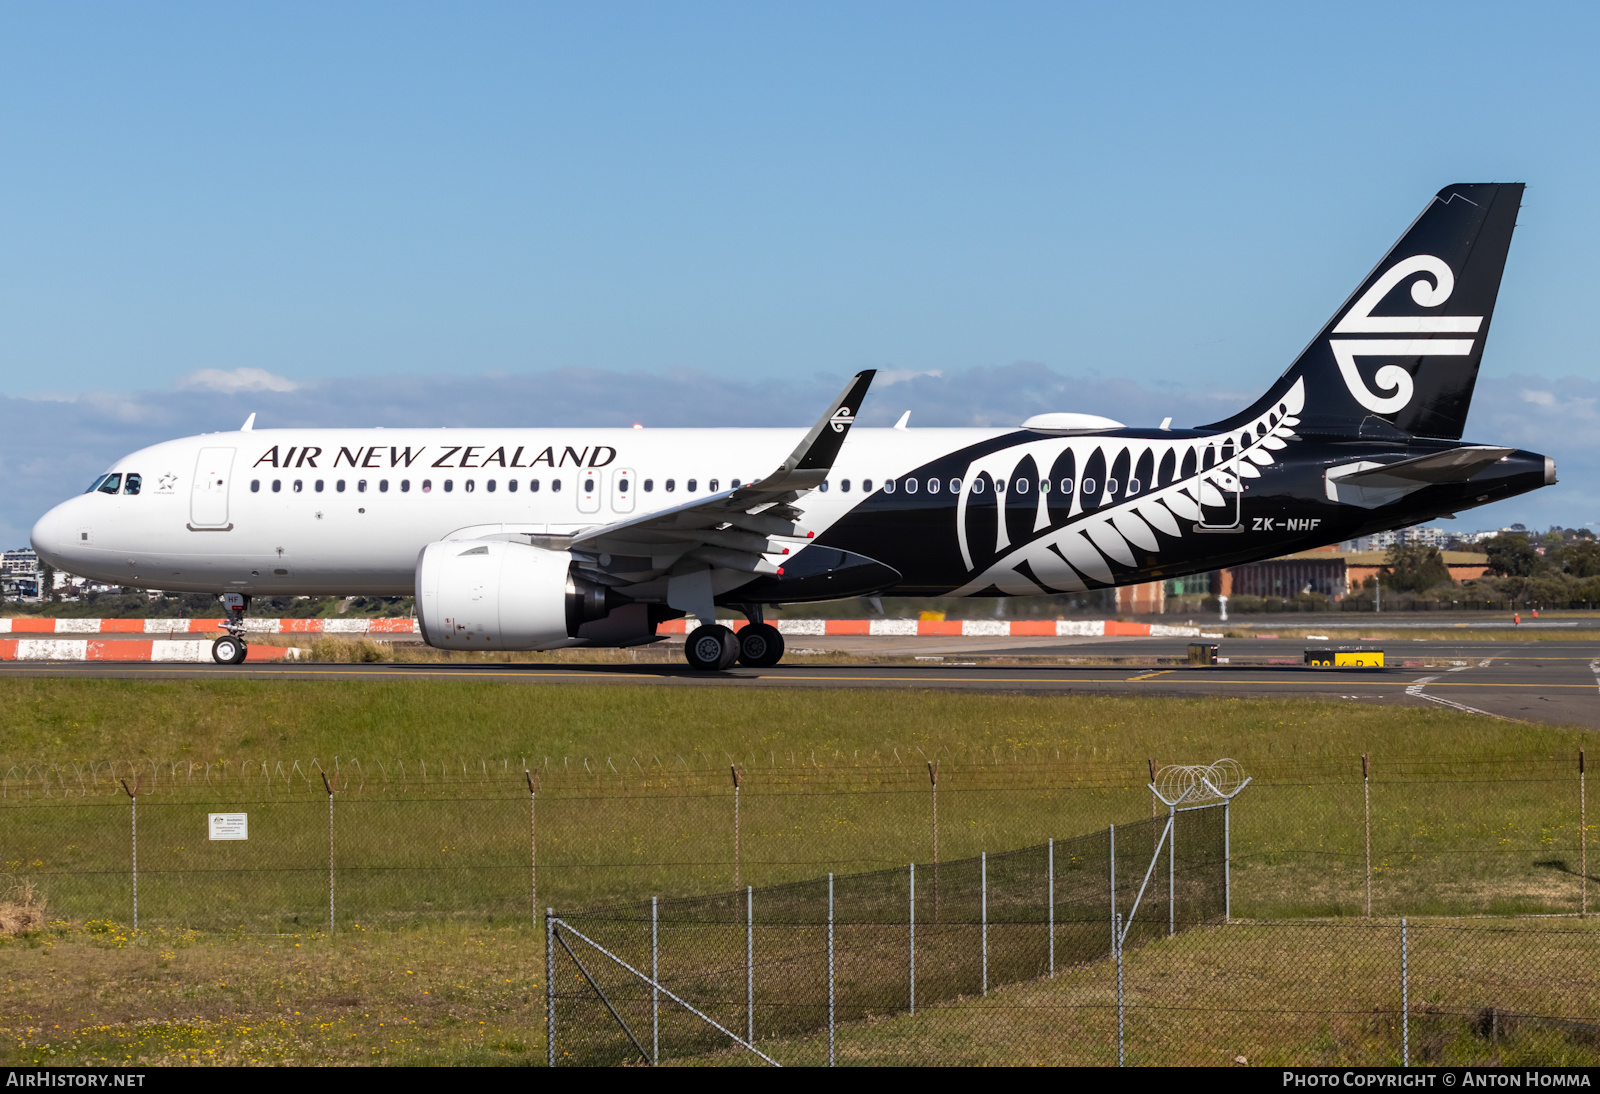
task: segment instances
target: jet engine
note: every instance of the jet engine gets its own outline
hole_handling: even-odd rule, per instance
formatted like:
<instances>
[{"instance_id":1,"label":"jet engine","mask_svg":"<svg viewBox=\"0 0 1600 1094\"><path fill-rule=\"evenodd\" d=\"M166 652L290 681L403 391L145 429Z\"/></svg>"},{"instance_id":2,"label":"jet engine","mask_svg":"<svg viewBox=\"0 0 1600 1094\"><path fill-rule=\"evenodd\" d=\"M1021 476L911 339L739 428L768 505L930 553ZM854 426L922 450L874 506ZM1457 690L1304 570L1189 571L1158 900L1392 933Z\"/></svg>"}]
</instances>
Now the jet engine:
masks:
<instances>
[{"instance_id":1,"label":"jet engine","mask_svg":"<svg viewBox=\"0 0 1600 1094\"><path fill-rule=\"evenodd\" d=\"M436 648L533 650L590 644L632 644L626 640L647 641L654 636L644 605L632 605L616 593L579 575L569 552L542 549L518 542L460 540L429 543L419 554L415 580L417 616L424 641ZM579 633L608 618L619 607L618 615L639 615L638 635L601 635Z\"/></svg>"}]
</instances>

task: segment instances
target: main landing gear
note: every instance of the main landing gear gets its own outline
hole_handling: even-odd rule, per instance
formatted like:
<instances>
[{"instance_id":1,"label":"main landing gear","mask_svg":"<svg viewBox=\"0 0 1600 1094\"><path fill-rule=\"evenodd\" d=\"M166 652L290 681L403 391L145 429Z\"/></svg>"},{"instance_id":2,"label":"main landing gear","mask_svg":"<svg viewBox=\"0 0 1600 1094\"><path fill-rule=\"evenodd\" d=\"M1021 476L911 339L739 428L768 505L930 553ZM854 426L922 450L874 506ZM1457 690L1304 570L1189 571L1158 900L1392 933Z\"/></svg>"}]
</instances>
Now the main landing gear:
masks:
<instances>
[{"instance_id":1,"label":"main landing gear","mask_svg":"<svg viewBox=\"0 0 1600 1094\"><path fill-rule=\"evenodd\" d=\"M250 599L242 593L226 593L221 596L227 614L220 625L227 633L214 641L212 651L213 660L219 664L242 664L247 658L247 644L244 638L245 631L243 620Z\"/></svg>"},{"instance_id":2,"label":"main landing gear","mask_svg":"<svg viewBox=\"0 0 1600 1094\"><path fill-rule=\"evenodd\" d=\"M739 605L751 621L736 633L729 628L719 624L701 625L689 635L685 647L685 656L691 668L700 671L721 671L732 667L735 662L750 668L765 668L775 666L781 659L785 649L783 637L776 627L764 622L759 605Z\"/></svg>"}]
</instances>

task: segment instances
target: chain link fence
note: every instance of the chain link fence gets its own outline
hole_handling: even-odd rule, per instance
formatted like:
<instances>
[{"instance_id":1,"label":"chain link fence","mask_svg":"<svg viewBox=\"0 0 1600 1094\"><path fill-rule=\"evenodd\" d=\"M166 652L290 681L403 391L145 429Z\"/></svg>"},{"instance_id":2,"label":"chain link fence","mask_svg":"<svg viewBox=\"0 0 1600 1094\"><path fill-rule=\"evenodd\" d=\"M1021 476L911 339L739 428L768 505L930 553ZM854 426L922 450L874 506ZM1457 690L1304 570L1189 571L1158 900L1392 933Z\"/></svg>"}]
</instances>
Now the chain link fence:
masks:
<instances>
[{"instance_id":1,"label":"chain link fence","mask_svg":"<svg viewBox=\"0 0 1600 1094\"><path fill-rule=\"evenodd\" d=\"M550 916L548 936L548 1039L551 1064L588 1066L669 1060L736 1047L771 1063L757 1043L801 1040L811 1031L826 1031L827 1056L814 1059L823 1042L796 1049L791 1062L834 1062L838 1027L991 994L992 990L1105 959L1123 945L1135 947L1226 916L1226 804L1187 810L1090 835L1002 853L686 899L636 902Z\"/></svg>"},{"instance_id":2,"label":"chain link fence","mask_svg":"<svg viewBox=\"0 0 1600 1094\"><path fill-rule=\"evenodd\" d=\"M328 924L331 788L334 925L412 922L430 917L518 918L537 926L544 906L579 908L614 904L644 893L711 894L748 883L766 887L824 876L975 857L986 849L1042 844L1056 833L1094 831L1110 820L1166 812L1149 790L1151 765L1089 757L944 755L934 782L923 756L748 757L737 792L727 766L703 757L520 761L356 763L13 765L0 773L0 872L35 884L62 918L132 920L135 883L133 792L137 793L139 918L142 924L270 932ZM1367 780L1354 755L1343 765L1253 762L1248 799L1232 817L1232 913L1249 918L1426 915L1583 914L1593 900L1583 782L1574 757L1519 757L1480 763L1373 760ZM215 841L207 831L211 813L247 813L248 840Z\"/></svg>"}]
</instances>

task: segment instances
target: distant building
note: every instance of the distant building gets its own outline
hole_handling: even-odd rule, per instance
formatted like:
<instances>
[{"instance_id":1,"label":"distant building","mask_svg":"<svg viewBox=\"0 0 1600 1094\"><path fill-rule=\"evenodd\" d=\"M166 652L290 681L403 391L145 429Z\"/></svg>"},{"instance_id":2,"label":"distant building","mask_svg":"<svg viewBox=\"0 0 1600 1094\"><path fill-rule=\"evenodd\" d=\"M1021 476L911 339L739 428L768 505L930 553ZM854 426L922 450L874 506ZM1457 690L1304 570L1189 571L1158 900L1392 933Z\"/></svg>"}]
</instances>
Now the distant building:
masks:
<instances>
[{"instance_id":1,"label":"distant building","mask_svg":"<svg viewBox=\"0 0 1600 1094\"><path fill-rule=\"evenodd\" d=\"M39 562L36 552L30 548L19 548L5 551L0 558L0 574L6 577L33 575L39 571Z\"/></svg>"},{"instance_id":2,"label":"distant building","mask_svg":"<svg viewBox=\"0 0 1600 1094\"><path fill-rule=\"evenodd\" d=\"M1412 527L1377 533L1343 542L1339 546L1342 551L1353 552L1384 551L1396 545L1409 546L1425 546L1443 548L1449 541L1469 538L1473 533L1464 534L1433 527ZM1478 535L1492 535L1499 533L1491 533L1478 533Z\"/></svg>"}]
</instances>

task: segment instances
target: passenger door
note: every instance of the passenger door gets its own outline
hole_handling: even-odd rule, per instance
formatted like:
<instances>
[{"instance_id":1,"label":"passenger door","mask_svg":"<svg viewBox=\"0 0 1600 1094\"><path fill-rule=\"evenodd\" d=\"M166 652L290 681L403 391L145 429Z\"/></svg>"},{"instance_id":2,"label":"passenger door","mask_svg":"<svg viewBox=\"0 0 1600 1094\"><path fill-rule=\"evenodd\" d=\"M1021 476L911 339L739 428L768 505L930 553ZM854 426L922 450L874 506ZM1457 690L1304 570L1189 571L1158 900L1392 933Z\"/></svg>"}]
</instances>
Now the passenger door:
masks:
<instances>
[{"instance_id":1,"label":"passenger door","mask_svg":"<svg viewBox=\"0 0 1600 1094\"><path fill-rule=\"evenodd\" d=\"M229 521L229 491L231 487L231 468L235 455L235 448L208 447L199 450L191 492L191 512L189 526L190 530L226 530L232 527Z\"/></svg>"}]
</instances>

